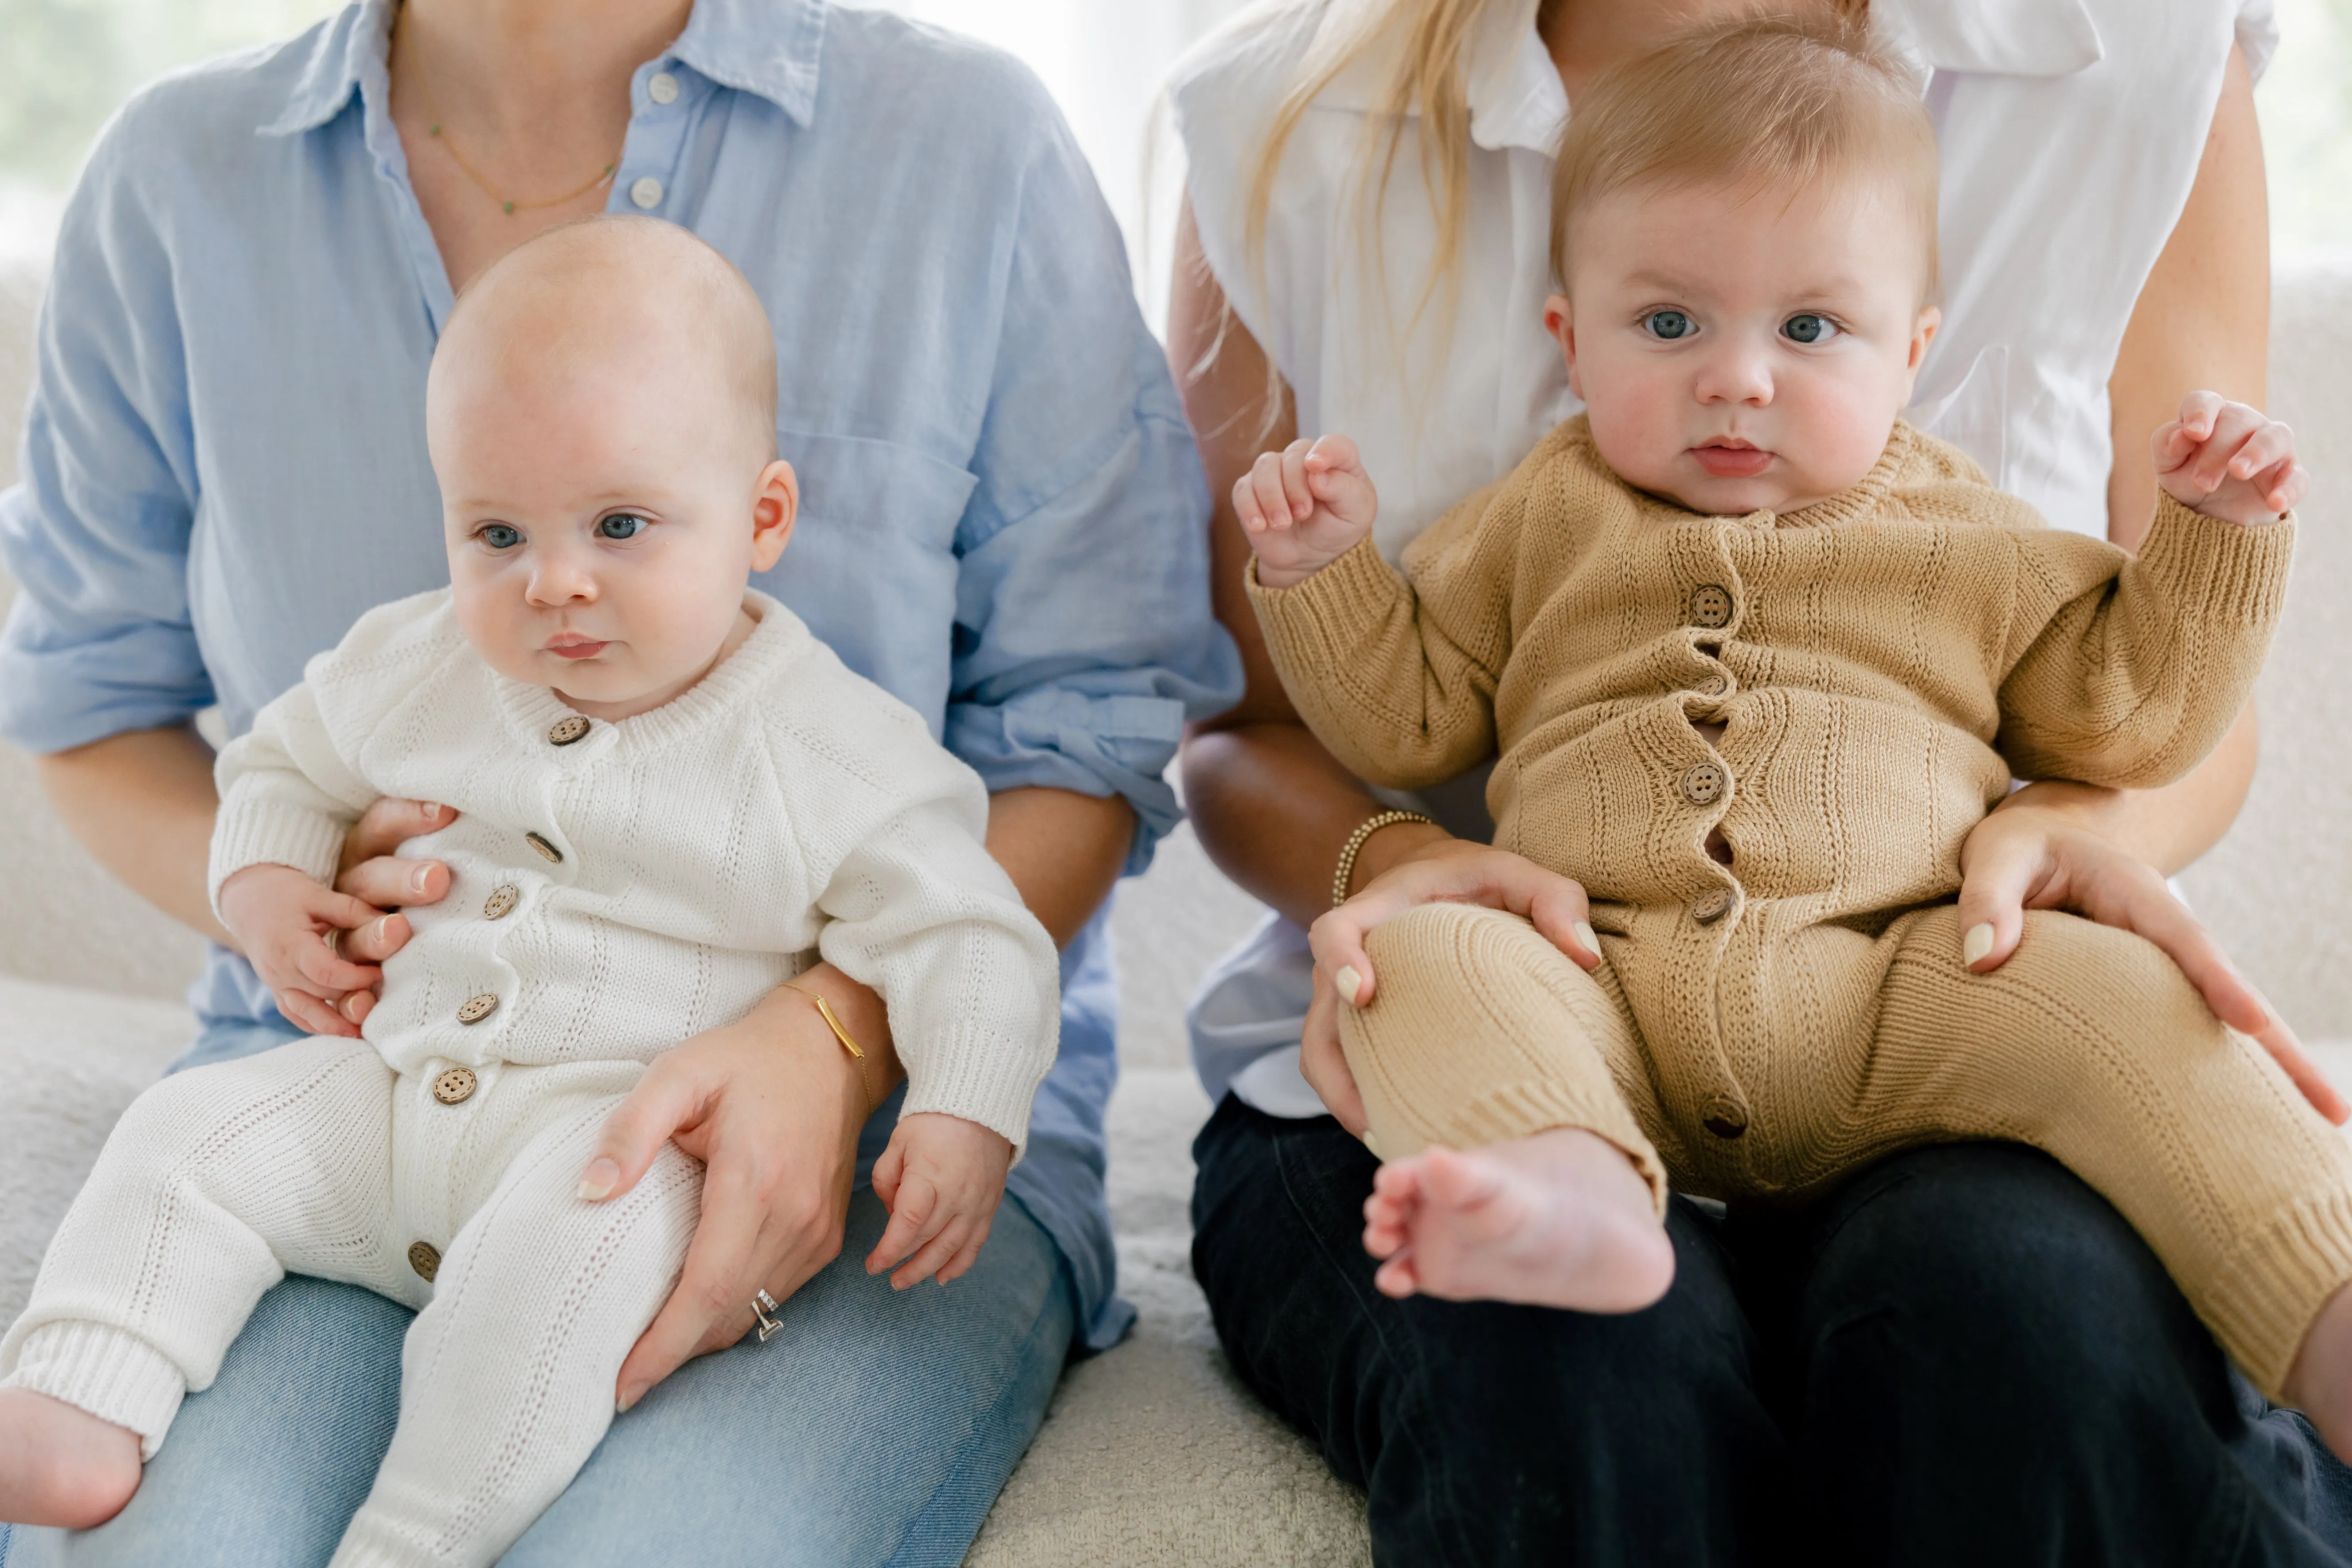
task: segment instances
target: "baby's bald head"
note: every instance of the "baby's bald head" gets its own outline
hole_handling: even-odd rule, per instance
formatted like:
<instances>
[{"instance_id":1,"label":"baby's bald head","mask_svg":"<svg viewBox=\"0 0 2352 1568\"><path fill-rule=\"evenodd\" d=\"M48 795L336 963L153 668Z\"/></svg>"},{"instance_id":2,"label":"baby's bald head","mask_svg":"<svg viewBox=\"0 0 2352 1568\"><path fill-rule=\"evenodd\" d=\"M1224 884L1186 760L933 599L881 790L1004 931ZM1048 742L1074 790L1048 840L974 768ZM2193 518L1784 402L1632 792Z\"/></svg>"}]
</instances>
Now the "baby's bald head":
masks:
<instances>
[{"instance_id":1,"label":"baby's bald head","mask_svg":"<svg viewBox=\"0 0 2352 1568\"><path fill-rule=\"evenodd\" d=\"M659 219L631 216L601 216L550 230L519 247L475 278L462 291L436 348L428 382L428 430L437 432L445 419L478 417L479 398L524 395L581 377L614 376L653 381L701 404L703 418L740 429L746 463L754 470L775 457L776 361L772 329L756 292L730 262L690 231Z\"/></svg>"}]
</instances>

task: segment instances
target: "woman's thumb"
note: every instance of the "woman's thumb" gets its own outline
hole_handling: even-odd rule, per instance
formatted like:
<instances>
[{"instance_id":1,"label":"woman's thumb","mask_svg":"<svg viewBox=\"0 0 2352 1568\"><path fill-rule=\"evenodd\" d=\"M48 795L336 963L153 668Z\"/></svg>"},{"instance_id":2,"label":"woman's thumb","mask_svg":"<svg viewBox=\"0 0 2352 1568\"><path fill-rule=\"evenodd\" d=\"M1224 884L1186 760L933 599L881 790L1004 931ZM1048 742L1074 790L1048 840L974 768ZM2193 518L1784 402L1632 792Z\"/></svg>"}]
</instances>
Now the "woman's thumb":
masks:
<instances>
[{"instance_id":1,"label":"woman's thumb","mask_svg":"<svg viewBox=\"0 0 2352 1568\"><path fill-rule=\"evenodd\" d=\"M2036 874L2035 857L2024 852L2024 846L2003 842L1969 858L1964 871L1957 909L1961 952L1955 955L1965 967L1979 974L1998 968L2013 952L2021 934L2024 900Z\"/></svg>"},{"instance_id":2,"label":"woman's thumb","mask_svg":"<svg viewBox=\"0 0 2352 1568\"><path fill-rule=\"evenodd\" d=\"M601 1202L627 1192L645 1173L662 1146L689 1118L698 1094L684 1072L664 1072L658 1061L606 1120L598 1136L596 1150L583 1168L574 1194L582 1201Z\"/></svg>"}]
</instances>

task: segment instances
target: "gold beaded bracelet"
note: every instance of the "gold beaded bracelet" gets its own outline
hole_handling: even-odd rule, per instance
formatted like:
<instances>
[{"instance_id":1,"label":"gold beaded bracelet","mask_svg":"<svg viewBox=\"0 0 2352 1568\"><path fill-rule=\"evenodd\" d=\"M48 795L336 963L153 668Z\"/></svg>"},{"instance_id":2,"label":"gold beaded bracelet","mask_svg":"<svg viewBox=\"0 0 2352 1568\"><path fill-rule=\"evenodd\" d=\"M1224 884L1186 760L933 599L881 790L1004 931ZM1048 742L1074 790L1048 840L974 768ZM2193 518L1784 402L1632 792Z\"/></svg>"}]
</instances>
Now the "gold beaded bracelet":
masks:
<instances>
[{"instance_id":1,"label":"gold beaded bracelet","mask_svg":"<svg viewBox=\"0 0 2352 1568\"><path fill-rule=\"evenodd\" d=\"M1364 845L1373 834L1386 827L1407 822L1432 824L1431 818L1420 813L1407 810L1391 810L1374 816L1359 826L1349 838L1339 858L1334 877L1331 905L1337 908L1347 901L1356 862Z\"/></svg>"},{"instance_id":2,"label":"gold beaded bracelet","mask_svg":"<svg viewBox=\"0 0 2352 1568\"><path fill-rule=\"evenodd\" d=\"M813 989L790 982L783 982L783 988L793 990L811 999L823 1020L839 1043L856 1062L862 1089L867 1100L869 1114L877 1102L866 1072L866 1053L855 1041L835 1014L824 995Z\"/></svg>"}]
</instances>

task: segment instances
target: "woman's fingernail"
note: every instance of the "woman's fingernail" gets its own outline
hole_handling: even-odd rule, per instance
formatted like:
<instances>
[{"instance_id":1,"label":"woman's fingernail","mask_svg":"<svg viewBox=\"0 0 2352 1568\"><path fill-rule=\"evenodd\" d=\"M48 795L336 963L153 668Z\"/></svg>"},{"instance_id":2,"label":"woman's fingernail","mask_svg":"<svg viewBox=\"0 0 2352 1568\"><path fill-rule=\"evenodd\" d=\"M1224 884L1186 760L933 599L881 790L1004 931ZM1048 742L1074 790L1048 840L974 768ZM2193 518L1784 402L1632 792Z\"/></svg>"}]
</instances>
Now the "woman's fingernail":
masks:
<instances>
[{"instance_id":1,"label":"woman's fingernail","mask_svg":"<svg viewBox=\"0 0 2352 1568\"><path fill-rule=\"evenodd\" d=\"M1964 937L1963 949L1964 965L1972 966L1989 953L1994 945L1995 936L1994 927L1989 922L1981 922L1969 929Z\"/></svg>"},{"instance_id":2,"label":"woman's fingernail","mask_svg":"<svg viewBox=\"0 0 2352 1568\"><path fill-rule=\"evenodd\" d=\"M625 1414L635 1401L634 1396L625 1394L616 1398L615 1405L615 1414Z\"/></svg>"},{"instance_id":3,"label":"woman's fingernail","mask_svg":"<svg viewBox=\"0 0 2352 1568\"><path fill-rule=\"evenodd\" d=\"M385 914L371 924L371 940L380 947L388 941L388 927L391 915Z\"/></svg>"},{"instance_id":4,"label":"woman's fingernail","mask_svg":"<svg viewBox=\"0 0 2352 1568\"><path fill-rule=\"evenodd\" d=\"M1361 977L1352 966L1342 966L1334 976L1335 986L1341 998L1350 1005L1354 1005L1361 990Z\"/></svg>"},{"instance_id":5,"label":"woman's fingernail","mask_svg":"<svg viewBox=\"0 0 2352 1568\"><path fill-rule=\"evenodd\" d=\"M575 1196L583 1201L601 1201L611 1192L617 1182L619 1174L617 1163L609 1157L599 1156L587 1166L575 1189Z\"/></svg>"},{"instance_id":6,"label":"woman's fingernail","mask_svg":"<svg viewBox=\"0 0 2352 1568\"><path fill-rule=\"evenodd\" d=\"M426 887L429 867L425 865L420 865L412 871L408 879L409 890L414 894L422 895L426 891Z\"/></svg>"},{"instance_id":7,"label":"woman's fingernail","mask_svg":"<svg viewBox=\"0 0 2352 1568\"><path fill-rule=\"evenodd\" d=\"M444 808L440 804L429 802L420 802L420 808L424 816L429 818L436 818L440 815Z\"/></svg>"},{"instance_id":8,"label":"woman's fingernail","mask_svg":"<svg viewBox=\"0 0 2352 1568\"><path fill-rule=\"evenodd\" d=\"M1596 933L1589 921L1580 921L1572 924L1572 931L1579 942L1587 952L1597 955L1600 952Z\"/></svg>"}]
</instances>

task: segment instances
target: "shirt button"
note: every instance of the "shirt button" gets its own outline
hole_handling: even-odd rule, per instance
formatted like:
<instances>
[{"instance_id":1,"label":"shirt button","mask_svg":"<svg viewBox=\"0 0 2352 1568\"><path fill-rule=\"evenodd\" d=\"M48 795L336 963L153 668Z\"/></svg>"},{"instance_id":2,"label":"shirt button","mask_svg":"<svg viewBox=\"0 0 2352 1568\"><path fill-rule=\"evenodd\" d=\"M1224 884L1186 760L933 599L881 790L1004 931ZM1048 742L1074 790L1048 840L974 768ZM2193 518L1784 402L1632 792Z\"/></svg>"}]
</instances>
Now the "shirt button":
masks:
<instances>
[{"instance_id":1,"label":"shirt button","mask_svg":"<svg viewBox=\"0 0 2352 1568\"><path fill-rule=\"evenodd\" d=\"M647 84L648 96L653 102L659 105L667 105L676 101L679 92L678 82L673 74L663 70L652 76Z\"/></svg>"},{"instance_id":2,"label":"shirt button","mask_svg":"<svg viewBox=\"0 0 2352 1568\"><path fill-rule=\"evenodd\" d=\"M485 1019L496 1011L500 1005L499 998L494 994L485 993L473 995L459 1006L456 1014L458 1023L471 1025Z\"/></svg>"},{"instance_id":3,"label":"shirt button","mask_svg":"<svg viewBox=\"0 0 2352 1568\"><path fill-rule=\"evenodd\" d=\"M439 1252L428 1243L420 1240L412 1244L407 1252L408 1261L413 1270L425 1281L431 1283L436 1276L440 1259Z\"/></svg>"},{"instance_id":4,"label":"shirt button","mask_svg":"<svg viewBox=\"0 0 2352 1568\"><path fill-rule=\"evenodd\" d=\"M1721 1139L1735 1140L1743 1135L1748 1127L1748 1119L1745 1110L1736 1102L1726 1098L1719 1098L1708 1103L1701 1122L1707 1131Z\"/></svg>"},{"instance_id":5,"label":"shirt button","mask_svg":"<svg viewBox=\"0 0 2352 1568\"><path fill-rule=\"evenodd\" d=\"M477 1076L471 1069L462 1067L454 1067L437 1075L432 1082L432 1090L436 1099L444 1105L456 1105L470 1098L478 1085Z\"/></svg>"},{"instance_id":6,"label":"shirt button","mask_svg":"<svg viewBox=\"0 0 2352 1568\"><path fill-rule=\"evenodd\" d=\"M534 832L529 832L524 836L528 844L542 858L551 863L561 863L564 858L562 852L545 837Z\"/></svg>"},{"instance_id":7,"label":"shirt button","mask_svg":"<svg viewBox=\"0 0 2352 1568\"><path fill-rule=\"evenodd\" d=\"M575 713L557 721L548 731L548 740L553 745L560 747L570 745L583 738L591 729L590 720Z\"/></svg>"},{"instance_id":8,"label":"shirt button","mask_svg":"<svg viewBox=\"0 0 2352 1568\"><path fill-rule=\"evenodd\" d=\"M482 911L485 919L491 921L501 919L514 908L519 900L519 891L512 884L502 884L493 889L485 901Z\"/></svg>"},{"instance_id":9,"label":"shirt button","mask_svg":"<svg viewBox=\"0 0 2352 1568\"><path fill-rule=\"evenodd\" d=\"M630 198L638 208L650 210L659 205L664 196L664 187L659 180L651 176L641 176L629 186Z\"/></svg>"},{"instance_id":10,"label":"shirt button","mask_svg":"<svg viewBox=\"0 0 2352 1568\"><path fill-rule=\"evenodd\" d=\"M1695 921L1703 926L1712 924L1732 910L1735 900L1734 897L1728 889L1718 888L1700 896L1690 905L1690 913Z\"/></svg>"},{"instance_id":11,"label":"shirt button","mask_svg":"<svg viewBox=\"0 0 2352 1568\"><path fill-rule=\"evenodd\" d=\"M1728 783L1728 776L1721 765L1710 762L1696 764L1685 773L1681 780L1681 788L1687 800L1696 805L1704 806L1711 805L1721 797Z\"/></svg>"},{"instance_id":12,"label":"shirt button","mask_svg":"<svg viewBox=\"0 0 2352 1568\"><path fill-rule=\"evenodd\" d=\"M1720 584L1707 584L1696 587L1689 598L1688 614L1691 623L1704 628L1719 628L1727 624L1733 613L1733 599L1728 590Z\"/></svg>"}]
</instances>

